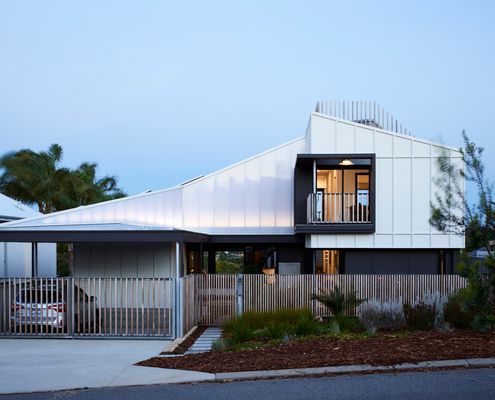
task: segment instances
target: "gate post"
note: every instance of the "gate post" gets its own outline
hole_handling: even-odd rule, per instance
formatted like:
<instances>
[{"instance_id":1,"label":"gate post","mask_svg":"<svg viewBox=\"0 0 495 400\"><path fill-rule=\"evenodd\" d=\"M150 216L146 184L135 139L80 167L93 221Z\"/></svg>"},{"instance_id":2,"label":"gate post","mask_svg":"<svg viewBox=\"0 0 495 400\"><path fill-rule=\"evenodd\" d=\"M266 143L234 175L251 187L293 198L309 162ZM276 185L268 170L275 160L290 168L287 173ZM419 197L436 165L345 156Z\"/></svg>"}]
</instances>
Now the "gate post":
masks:
<instances>
[{"instance_id":1,"label":"gate post","mask_svg":"<svg viewBox=\"0 0 495 400\"><path fill-rule=\"evenodd\" d=\"M244 279L244 275L242 274L237 274L236 277L236 316L241 316L243 313L243 293Z\"/></svg>"},{"instance_id":2,"label":"gate post","mask_svg":"<svg viewBox=\"0 0 495 400\"><path fill-rule=\"evenodd\" d=\"M70 336L74 336L74 283L74 279L71 275L67 280L67 297L66 301L67 311L67 334Z\"/></svg>"},{"instance_id":3,"label":"gate post","mask_svg":"<svg viewBox=\"0 0 495 400\"><path fill-rule=\"evenodd\" d=\"M179 277L180 278L175 278L175 303L173 312L175 312L175 337L179 338L184 336L183 322L184 300L183 279Z\"/></svg>"}]
</instances>

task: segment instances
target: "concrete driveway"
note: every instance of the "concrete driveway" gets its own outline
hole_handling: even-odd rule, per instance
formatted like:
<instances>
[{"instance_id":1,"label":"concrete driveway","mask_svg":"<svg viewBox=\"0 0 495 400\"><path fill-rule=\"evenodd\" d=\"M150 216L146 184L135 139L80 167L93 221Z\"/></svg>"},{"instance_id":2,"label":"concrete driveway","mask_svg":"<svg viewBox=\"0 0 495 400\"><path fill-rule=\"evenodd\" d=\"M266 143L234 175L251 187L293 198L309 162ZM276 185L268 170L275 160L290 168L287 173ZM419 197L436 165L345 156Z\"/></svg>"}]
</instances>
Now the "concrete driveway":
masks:
<instances>
[{"instance_id":1,"label":"concrete driveway","mask_svg":"<svg viewBox=\"0 0 495 400\"><path fill-rule=\"evenodd\" d=\"M23 339L0 339L0 394L17 393L112 386L119 386L181 382L212 379L213 375L204 373L133 366L132 364L156 355L168 347L171 342L164 340L115 340Z\"/></svg>"}]
</instances>

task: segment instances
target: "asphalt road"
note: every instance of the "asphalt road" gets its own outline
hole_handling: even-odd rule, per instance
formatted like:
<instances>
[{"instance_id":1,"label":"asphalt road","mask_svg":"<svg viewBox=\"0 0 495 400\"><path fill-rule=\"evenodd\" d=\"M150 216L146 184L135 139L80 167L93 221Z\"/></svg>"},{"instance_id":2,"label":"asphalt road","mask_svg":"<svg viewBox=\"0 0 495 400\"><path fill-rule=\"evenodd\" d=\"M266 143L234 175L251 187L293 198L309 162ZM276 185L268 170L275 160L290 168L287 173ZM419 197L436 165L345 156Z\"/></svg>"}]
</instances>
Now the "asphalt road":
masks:
<instances>
[{"instance_id":1,"label":"asphalt road","mask_svg":"<svg viewBox=\"0 0 495 400\"><path fill-rule=\"evenodd\" d=\"M36 400L40 399L69 399L73 400L92 399L127 400L157 399L192 400L245 400L260 399L280 400L303 399L331 399L346 400L355 399L380 400L397 399L406 400L410 399L433 400L447 399L452 400L472 400L495 399L495 369L472 369L447 371L392 374L381 374L354 376L337 376L333 377L218 383L190 384L178 384L112 388L0 396L0 399L7 399L11 400L22 399Z\"/></svg>"}]
</instances>

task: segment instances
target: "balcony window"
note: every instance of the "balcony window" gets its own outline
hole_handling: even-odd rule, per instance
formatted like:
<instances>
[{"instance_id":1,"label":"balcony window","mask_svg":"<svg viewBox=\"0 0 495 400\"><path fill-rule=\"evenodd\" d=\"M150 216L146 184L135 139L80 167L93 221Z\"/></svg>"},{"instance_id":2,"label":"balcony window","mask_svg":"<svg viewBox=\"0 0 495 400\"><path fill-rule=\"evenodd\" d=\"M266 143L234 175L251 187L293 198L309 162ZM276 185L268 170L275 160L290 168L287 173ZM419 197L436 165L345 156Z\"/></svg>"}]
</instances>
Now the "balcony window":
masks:
<instances>
[{"instance_id":1,"label":"balcony window","mask_svg":"<svg viewBox=\"0 0 495 400\"><path fill-rule=\"evenodd\" d=\"M332 154L327 155L323 154L309 155L298 155L298 163L296 163L295 182L295 227L297 233L315 233L319 232L366 233L374 232L374 206L375 202L374 193L374 180L375 158L374 154L348 154L342 155ZM305 211L303 207L307 208L304 216L301 214Z\"/></svg>"},{"instance_id":2,"label":"balcony window","mask_svg":"<svg viewBox=\"0 0 495 400\"><path fill-rule=\"evenodd\" d=\"M316 192L308 195L308 223L368 223L371 221L370 206L370 167L365 165L355 163L351 160L345 159L335 166L331 164L325 164L317 166L316 175Z\"/></svg>"}]
</instances>

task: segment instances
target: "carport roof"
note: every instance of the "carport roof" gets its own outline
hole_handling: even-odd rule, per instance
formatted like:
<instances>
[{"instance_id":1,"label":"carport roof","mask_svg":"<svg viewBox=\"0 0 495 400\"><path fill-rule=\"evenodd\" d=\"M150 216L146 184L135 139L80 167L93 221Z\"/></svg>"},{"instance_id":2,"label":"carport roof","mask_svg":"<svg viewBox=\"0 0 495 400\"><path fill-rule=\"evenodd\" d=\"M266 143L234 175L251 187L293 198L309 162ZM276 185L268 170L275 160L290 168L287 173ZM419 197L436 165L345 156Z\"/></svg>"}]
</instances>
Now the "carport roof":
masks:
<instances>
[{"instance_id":1,"label":"carport roof","mask_svg":"<svg viewBox=\"0 0 495 400\"><path fill-rule=\"evenodd\" d=\"M209 240L209 236L204 234L184 230L180 230L170 227L162 227L138 225L122 223L82 223L80 224L44 224L24 226L0 226L0 242L45 242L49 243L82 242L174 242L178 241L197 242L205 242Z\"/></svg>"}]
</instances>

